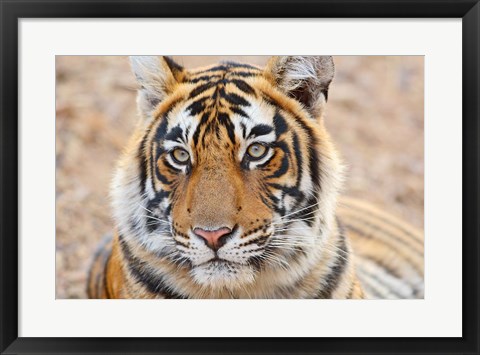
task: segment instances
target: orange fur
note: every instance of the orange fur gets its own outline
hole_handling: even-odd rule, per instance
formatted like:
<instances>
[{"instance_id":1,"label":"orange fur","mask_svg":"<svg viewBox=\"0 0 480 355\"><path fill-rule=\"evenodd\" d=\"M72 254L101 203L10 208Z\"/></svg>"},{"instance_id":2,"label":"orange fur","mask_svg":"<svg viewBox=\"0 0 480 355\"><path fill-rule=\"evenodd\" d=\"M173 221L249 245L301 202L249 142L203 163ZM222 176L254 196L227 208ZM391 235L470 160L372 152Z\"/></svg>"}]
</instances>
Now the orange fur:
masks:
<instances>
[{"instance_id":1,"label":"orange fur","mask_svg":"<svg viewBox=\"0 0 480 355\"><path fill-rule=\"evenodd\" d=\"M140 85L138 103L141 119L122 155L112 185L112 199L117 232L112 242L101 245L92 265L88 288L90 298L308 298L421 297L423 284L423 246L421 236L409 227L401 227L388 216L377 214L368 206L352 200L343 202L336 213L337 194L342 181L342 168L338 155L324 126L322 114L333 72L333 61L328 57L274 57L264 69L241 64L227 63L187 71L167 58L133 58L132 65ZM205 232L228 230L221 243L208 245L202 236L196 233L199 228ZM254 158L247 149L254 144L263 146L262 155ZM189 158L180 163L172 152L179 149ZM412 243L418 252L415 258L409 253ZM413 239L404 235L414 233Z\"/></svg>"}]
</instances>

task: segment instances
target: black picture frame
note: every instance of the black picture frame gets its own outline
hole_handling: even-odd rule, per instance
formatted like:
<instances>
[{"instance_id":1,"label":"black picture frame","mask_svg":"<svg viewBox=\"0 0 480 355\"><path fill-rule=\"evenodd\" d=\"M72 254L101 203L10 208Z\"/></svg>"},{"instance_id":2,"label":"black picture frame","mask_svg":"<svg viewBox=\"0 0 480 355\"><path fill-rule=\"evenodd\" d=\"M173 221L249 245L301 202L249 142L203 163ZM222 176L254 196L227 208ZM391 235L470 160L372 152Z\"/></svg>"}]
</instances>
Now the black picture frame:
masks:
<instances>
[{"instance_id":1,"label":"black picture frame","mask_svg":"<svg viewBox=\"0 0 480 355\"><path fill-rule=\"evenodd\" d=\"M478 194L479 82L479 62L480 6L477 0L330 0L230 1L208 0L153 0L91 1L87 0L65 1L50 0L28 1L0 0L1 20L1 118L0 122L1 142L1 176L0 199L1 203L0 270L0 350L2 354L46 353L51 354L85 353L186 354L254 354L322 354L326 353L363 354L393 353L402 354L424 353L437 354L480 354L479 339L479 243ZM22 18L90 18L202 17L267 17L291 17L397 18L462 18L463 92L463 264L463 336L459 338L219 338L25 338L18 337L18 172L18 20Z\"/></svg>"}]
</instances>

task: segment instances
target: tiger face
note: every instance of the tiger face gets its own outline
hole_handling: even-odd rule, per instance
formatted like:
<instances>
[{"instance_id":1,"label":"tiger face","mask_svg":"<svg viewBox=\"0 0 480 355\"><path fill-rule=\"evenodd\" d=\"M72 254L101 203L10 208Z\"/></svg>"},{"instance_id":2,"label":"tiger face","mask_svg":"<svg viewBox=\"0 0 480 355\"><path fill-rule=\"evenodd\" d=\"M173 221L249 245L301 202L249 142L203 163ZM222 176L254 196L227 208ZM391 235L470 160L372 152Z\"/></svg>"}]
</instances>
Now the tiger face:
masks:
<instances>
[{"instance_id":1,"label":"tiger face","mask_svg":"<svg viewBox=\"0 0 480 355\"><path fill-rule=\"evenodd\" d=\"M195 70L186 70L167 57L132 57L131 63L140 87L137 101L141 119L120 163L112 185L113 207L118 228L123 237L134 239L158 257L187 269L192 279L201 286L236 288L255 282L259 274L269 268L285 268L292 262L312 259L330 227L341 171L337 155L323 126L322 118L329 85L333 77L333 63L331 57L273 57L264 69L244 64L224 63Z\"/></svg>"}]
</instances>

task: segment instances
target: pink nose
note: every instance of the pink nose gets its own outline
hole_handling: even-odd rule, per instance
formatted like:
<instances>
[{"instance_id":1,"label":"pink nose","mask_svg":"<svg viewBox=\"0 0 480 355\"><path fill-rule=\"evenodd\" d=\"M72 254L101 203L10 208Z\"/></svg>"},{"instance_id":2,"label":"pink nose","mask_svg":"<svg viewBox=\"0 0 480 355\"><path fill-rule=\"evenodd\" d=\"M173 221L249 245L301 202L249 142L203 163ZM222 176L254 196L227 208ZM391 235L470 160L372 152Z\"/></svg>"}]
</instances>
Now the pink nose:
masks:
<instances>
[{"instance_id":1,"label":"pink nose","mask_svg":"<svg viewBox=\"0 0 480 355\"><path fill-rule=\"evenodd\" d=\"M208 246L213 249L216 250L223 246L228 238L228 236L231 232L232 229L225 227L214 230L205 230L200 228L196 228L193 230L194 234L195 234L205 241Z\"/></svg>"}]
</instances>

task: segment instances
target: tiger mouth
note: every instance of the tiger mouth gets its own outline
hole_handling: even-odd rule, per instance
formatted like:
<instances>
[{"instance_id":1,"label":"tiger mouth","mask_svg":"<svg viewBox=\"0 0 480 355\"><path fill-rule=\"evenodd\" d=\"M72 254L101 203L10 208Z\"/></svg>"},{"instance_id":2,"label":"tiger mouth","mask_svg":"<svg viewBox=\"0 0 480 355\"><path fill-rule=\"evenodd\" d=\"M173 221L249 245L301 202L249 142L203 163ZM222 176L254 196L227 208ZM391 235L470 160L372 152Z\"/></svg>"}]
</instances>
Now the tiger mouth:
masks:
<instances>
[{"instance_id":1,"label":"tiger mouth","mask_svg":"<svg viewBox=\"0 0 480 355\"><path fill-rule=\"evenodd\" d=\"M217 267L241 265L241 264L236 262L221 258L220 258L217 256L209 260L198 265L196 266L199 267L204 266Z\"/></svg>"}]
</instances>

